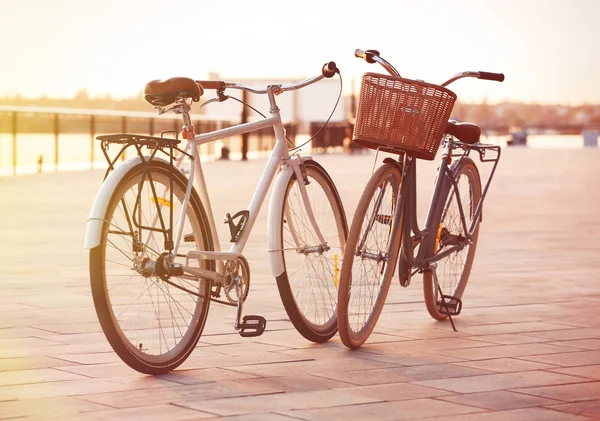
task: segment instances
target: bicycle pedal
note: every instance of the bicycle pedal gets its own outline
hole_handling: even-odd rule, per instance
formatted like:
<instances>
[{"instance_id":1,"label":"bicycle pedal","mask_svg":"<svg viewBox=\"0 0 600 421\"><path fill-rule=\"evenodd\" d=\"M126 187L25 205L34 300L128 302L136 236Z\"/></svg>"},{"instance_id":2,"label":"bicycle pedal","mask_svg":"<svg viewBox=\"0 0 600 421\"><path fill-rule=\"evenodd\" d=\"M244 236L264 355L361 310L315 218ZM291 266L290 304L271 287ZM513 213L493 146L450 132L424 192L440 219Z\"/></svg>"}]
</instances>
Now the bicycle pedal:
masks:
<instances>
[{"instance_id":1,"label":"bicycle pedal","mask_svg":"<svg viewBox=\"0 0 600 421\"><path fill-rule=\"evenodd\" d=\"M253 337L262 335L264 333L266 326L266 320L264 317L256 315L247 315L243 317L242 323L239 326L239 332L240 336L245 337Z\"/></svg>"},{"instance_id":2,"label":"bicycle pedal","mask_svg":"<svg viewBox=\"0 0 600 421\"><path fill-rule=\"evenodd\" d=\"M442 301L438 301L439 311L442 314L450 316L455 316L459 315L462 309L462 302L459 298L447 295L442 295Z\"/></svg>"}]
</instances>

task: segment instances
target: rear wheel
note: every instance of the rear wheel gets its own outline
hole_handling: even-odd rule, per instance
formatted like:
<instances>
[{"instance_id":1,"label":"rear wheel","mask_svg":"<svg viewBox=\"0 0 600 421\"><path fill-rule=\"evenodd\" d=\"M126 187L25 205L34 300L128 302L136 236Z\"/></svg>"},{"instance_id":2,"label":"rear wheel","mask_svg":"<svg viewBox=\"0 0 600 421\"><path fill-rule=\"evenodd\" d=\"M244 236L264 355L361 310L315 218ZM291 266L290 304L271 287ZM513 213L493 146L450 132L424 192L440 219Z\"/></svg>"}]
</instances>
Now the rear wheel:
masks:
<instances>
[{"instance_id":1,"label":"rear wheel","mask_svg":"<svg viewBox=\"0 0 600 421\"><path fill-rule=\"evenodd\" d=\"M467 158L463 158L456 168L449 169L457 181L455 188L452 184L441 194L436 212L439 216L435 225L438 229L436 241L433 252L436 254L441 253L453 246L460 243L464 244L463 248L452 253L437 262L436 273L439 286L443 294L461 299L467 284L473 263L479 231L479 221L477 221L471 243L466 242L466 231L461 219L461 208L465 219L467 231L472 224L481 196L481 182L478 170L473 161ZM440 312L442 305L439 290L431 271L426 271L423 276L424 298L428 312L434 319L441 320L447 319L447 315Z\"/></svg>"},{"instance_id":2,"label":"rear wheel","mask_svg":"<svg viewBox=\"0 0 600 421\"><path fill-rule=\"evenodd\" d=\"M401 175L399 167L394 164L388 163L381 166L373 175L367 184L359 201L351 226L345 251L340 279L338 302L339 311L338 320L339 333L343 343L350 348L357 348L365 342L374 328L384 305L393 274L400 246L402 218L397 229L393 226L398 198Z\"/></svg>"},{"instance_id":3,"label":"rear wheel","mask_svg":"<svg viewBox=\"0 0 600 421\"><path fill-rule=\"evenodd\" d=\"M142 226L160 227L159 212L168 228L170 209L173 209L173 232L178 225L185 194L186 179L180 172L173 172L173 199L169 193L171 168L161 160L149 163L148 173L144 177L145 163L134 167L124 176L113 192L106 211L100 245L90 251L90 270L92 293L97 314L102 328L110 344L122 360L137 371L149 374L168 372L181 364L193 350L203 330L210 303L210 281L180 275L171 275L167 267L168 254L165 250L164 234L139 227L138 220ZM207 220L197 194L193 190L188 209L182 221L186 241L182 240L175 263L185 264L185 256L189 250L213 250L212 239L209 233ZM204 269L212 269L213 263L204 260L201 264ZM136 204L139 192L140 201Z\"/></svg>"},{"instance_id":4,"label":"rear wheel","mask_svg":"<svg viewBox=\"0 0 600 421\"><path fill-rule=\"evenodd\" d=\"M305 160L304 165L307 180L298 180L295 175L290 178L283 201L280 235L283 248L281 252L285 270L277 279L277 284L284 307L291 321L299 333L307 339L314 342L325 342L337 333L337 291L341 259L346 242L347 226L344 210L335 185L323 167L312 160ZM298 183L303 182L318 227L325 242L321 242L311 223Z\"/></svg>"}]
</instances>

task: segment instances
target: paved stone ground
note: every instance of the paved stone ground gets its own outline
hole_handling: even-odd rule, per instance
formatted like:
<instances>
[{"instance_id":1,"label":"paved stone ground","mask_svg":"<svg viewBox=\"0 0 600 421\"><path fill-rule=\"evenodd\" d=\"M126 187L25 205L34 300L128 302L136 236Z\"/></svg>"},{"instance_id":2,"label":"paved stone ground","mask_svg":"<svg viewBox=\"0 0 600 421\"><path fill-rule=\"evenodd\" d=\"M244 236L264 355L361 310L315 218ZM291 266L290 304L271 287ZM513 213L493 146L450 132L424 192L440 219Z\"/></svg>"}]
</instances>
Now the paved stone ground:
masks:
<instances>
[{"instance_id":1,"label":"paved stone ground","mask_svg":"<svg viewBox=\"0 0 600 421\"><path fill-rule=\"evenodd\" d=\"M93 309L87 272L87 253L82 247L86 217L102 176L101 172L59 173L0 179L0 419L38 420L172 420L221 419L241 421L328 420L577 420L600 419L600 217L600 149L560 150L507 149L485 209L477 255L455 334L448 323L433 322L424 308L420 277L404 290L395 280L376 331L360 350L348 351L336 337L324 345L313 345L302 338L288 322L267 264L265 211L246 250L253 274L247 312L262 314L268 318L268 330L261 338L243 339L233 331L233 309L212 305L205 332L192 356L174 373L156 377L140 375L121 362L105 340ZM264 161L245 162L215 162L206 167L217 217L244 208ZM317 155L338 184L348 213L352 212L372 168L373 154L349 155ZM436 164L427 162L421 167L420 207L425 210ZM230 174L245 174L234 182Z\"/></svg>"}]
</instances>

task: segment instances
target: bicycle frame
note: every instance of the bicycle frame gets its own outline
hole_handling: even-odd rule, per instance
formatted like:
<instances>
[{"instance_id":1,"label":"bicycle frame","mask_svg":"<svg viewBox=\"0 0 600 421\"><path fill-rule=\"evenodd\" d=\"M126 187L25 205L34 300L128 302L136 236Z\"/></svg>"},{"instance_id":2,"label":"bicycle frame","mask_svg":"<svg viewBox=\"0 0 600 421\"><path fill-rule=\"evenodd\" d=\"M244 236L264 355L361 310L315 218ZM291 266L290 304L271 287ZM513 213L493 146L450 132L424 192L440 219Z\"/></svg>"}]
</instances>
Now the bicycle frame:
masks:
<instances>
[{"instance_id":1,"label":"bicycle frame","mask_svg":"<svg viewBox=\"0 0 600 421\"><path fill-rule=\"evenodd\" d=\"M241 256L268 191L278 171L283 168L290 168L295 174L298 180L303 180L302 158L296 157L291 157L287 148L285 132L277 104L275 99L275 95L286 90L297 89L320 80L323 76L319 76L286 88L279 85L270 85L263 91L236 84L228 84L232 87L237 87L257 93L262 93L266 92L269 98L271 116L264 119L206 133L195 136L187 142L175 165L180 169L183 165L185 157L189 155L190 169L185 199L181 211L180 223L174 236L174 248L172 254L173 258L177 255L183 232L183 216L187 211L191 194L192 184L196 188L207 215L211 233L214 243L214 251L209 252L205 251L189 252L188 261L184 270L216 281L220 279L219 274L222 270L224 260L229 260ZM275 145L247 208L248 216L244 222L239 236L227 252L222 252L211 203L203 172L202 165L198 155L198 146L226 138L260 130L269 127L273 128L276 140ZM299 186L310 221L321 244L325 242L317 224L304 184L300 182ZM203 259L217 260L217 272L209 271L189 266L189 259ZM193 132L193 126L190 121L188 111L183 111L184 124L183 128L184 132ZM277 268L273 268L274 275L279 275ZM274 191L272 195L283 194L282 192ZM269 238L276 237L270 233ZM301 245L296 241L297 248Z\"/></svg>"},{"instance_id":2,"label":"bicycle frame","mask_svg":"<svg viewBox=\"0 0 600 421\"><path fill-rule=\"evenodd\" d=\"M476 230L478 221L482 219L482 206L500 157L500 147L491 145L475 144L471 145L456 141L449 136L445 141L446 143L439 166L437 179L431 199L424 229L421 230L418 224L417 211L416 178L416 158L405 157L403 165L403 175L397 207L398 211L394 223L394 229L398 226L400 218L400 209L404 214L402 232L403 256L410 265L420 271L425 270L432 264L465 247L465 245L471 242ZM466 218L464 214L460 196L456 196L462 226L466 239L459 244L451 246L439 253L434 252L438 227L434 226L435 209L440 199L441 192L446 188L451 188L450 194L454 195L458 188L456 179L449 165L453 157L457 158L457 166L464 157L469 156L470 150L478 150L482 162L495 162L478 204L477 203L471 225L467 226ZM493 150L498 154L492 159L485 158L485 150ZM419 248L416 258L414 254L413 238L418 240ZM454 154L453 151L460 148L465 151L461 154Z\"/></svg>"},{"instance_id":3,"label":"bicycle frame","mask_svg":"<svg viewBox=\"0 0 600 421\"><path fill-rule=\"evenodd\" d=\"M231 253L242 253L255 221L258 213L266 197L267 192L278 170L282 164L290 160L282 124L278 108L271 117L260 121L248 123L196 136L193 140L189 141L186 150L192 149L193 165L190 170L189 183L193 182L209 219L210 229L215 241L215 250L220 252L221 246L217 234L214 216L204 177L201 163L198 157L197 148L201 145L225 138L263 129L269 127L273 127L275 133L276 143L248 206L249 216L245 224L239 240L232 245L229 251ZM182 236L178 232L176 245ZM176 247L174 254L178 253ZM182 212L186 210L184 205Z\"/></svg>"},{"instance_id":4,"label":"bicycle frame","mask_svg":"<svg viewBox=\"0 0 600 421\"><path fill-rule=\"evenodd\" d=\"M468 144L454 140L451 136L447 136L445 140L447 142L444 150L434 191L432 196L424 230L419 229L416 208L416 158L412 158L405 154L400 155L398 163L403 173L401 187L396 206L397 211L393 221L392 230L402 229L403 256L410 265L420 271L427 270L430 265L434 266L437 261L464 247L467 242L471 242L482 213L482 205L500 157L500 150L498 146L479 144ZM495 162L484 190L477 206L471 226L467 228L459 195L458 197L461 220L466 237L466 242L452 246L440 253L435 254L435 241L437 237L437 231L433 225L435 207L444 188L448 188L447 183L451 183L452 195L457 189L457 182L453 174L449 170L449 164L454 156L453 151L458 148L463 148L464 152L459 159L469 155L471 150L478 150L482 162ZM369 63L379 63L391 76L402 77L393 65L383 58L377 50L364 50L356 49L355 56L363 59ZM478 71L466 71L457 74L440 85L445 87L460 79L471 77L502 82L504 78L503 74ZM496 157L491 159L485 159L486 150L492 150L496 152ZM416 258L414 256L413 238L419 242L419 250ZM400 162L403 156L404 161Z\"/></svg>"}]
</instances>

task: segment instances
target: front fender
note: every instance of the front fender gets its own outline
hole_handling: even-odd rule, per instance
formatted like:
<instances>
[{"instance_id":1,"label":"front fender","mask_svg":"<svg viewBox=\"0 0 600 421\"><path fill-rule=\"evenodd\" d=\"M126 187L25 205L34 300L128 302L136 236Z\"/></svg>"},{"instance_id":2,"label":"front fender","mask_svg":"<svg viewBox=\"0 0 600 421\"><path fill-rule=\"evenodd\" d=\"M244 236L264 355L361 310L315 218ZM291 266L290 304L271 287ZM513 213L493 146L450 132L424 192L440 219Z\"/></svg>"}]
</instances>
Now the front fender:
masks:
<instances>
[{"instance_id":1,"label":"front fender","mask_svg":"<svg viewBox=\"0 0 600 421\"><path fill-rule=\"evenodd\" d=\"M284 201L287 188L290 179L294 173L294 165L297 165L297 157L292 157L287 161L289 164L281 169L275 181L271 195L269 204L268 217L268 248L272 275L276 278L282 275L285 269L282 253L282 238L281 231ZM303 161L312 159L309 155L299 158Z\"/></svg>"}]
</instances>

